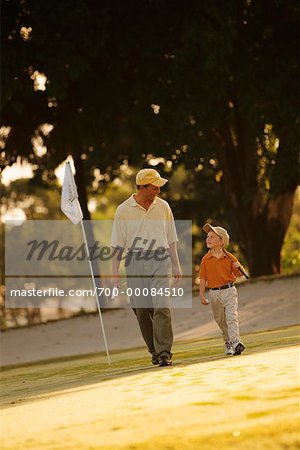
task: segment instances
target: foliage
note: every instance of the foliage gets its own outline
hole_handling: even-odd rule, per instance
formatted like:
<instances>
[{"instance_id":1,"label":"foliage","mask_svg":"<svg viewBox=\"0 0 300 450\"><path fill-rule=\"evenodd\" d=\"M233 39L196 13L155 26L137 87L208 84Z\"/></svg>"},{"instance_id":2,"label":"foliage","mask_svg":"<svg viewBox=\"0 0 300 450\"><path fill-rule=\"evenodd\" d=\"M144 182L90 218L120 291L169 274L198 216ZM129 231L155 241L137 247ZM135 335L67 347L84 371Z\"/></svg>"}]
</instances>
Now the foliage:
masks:
<instances>
[{"instance_id":1,"label":"foliage","mask_svg":"<svg viewBox=\"0 0 300 450\"><path fill-rule=\"evenodd\" d=\"M300 273L300 225L299 221L300 213L300 189L298 186L295 196L295 202L290 224L287 232L282 250L282 270L284 274L296 273Z\"/></svg>"},{"instance_id":2,"label":"foliage","mask_svg":"<svg viewBox=\"0 0 300 450\"><path fill-rule=\"evenodd\" d=\"M12 127L10 135L3 145L4 164L13 164L18 154L37 164L36 180L41 183L54 180L54 168L70 154L74 155L78 188L85 217L89 218L87 203L91 185L94 195L102 191L102 186L120 175L120 166L147 166L155 156L164 158L158 167L162 172L179 174L176 167L184 165L188 172L184 194L169 195L177 217L193 219L199 227L204 220L210 219L227 225L246 258L253 276L280 272L280 252L292 212L293 198L299 175L298 155L299 145L299 63L296 57L300 7L296 0L207 2L170 0L129 0L76 1L8 0L4 4L2 44L6 49L6 62L3 73L2 117L4 125ZM39 72L47 77L46 90L33 91L33 84ZM40 156L32 149L32 137L47 145L47 154ZM53 131L45 132L44 123L52 124Z\"/></svg>"}]
</instances>

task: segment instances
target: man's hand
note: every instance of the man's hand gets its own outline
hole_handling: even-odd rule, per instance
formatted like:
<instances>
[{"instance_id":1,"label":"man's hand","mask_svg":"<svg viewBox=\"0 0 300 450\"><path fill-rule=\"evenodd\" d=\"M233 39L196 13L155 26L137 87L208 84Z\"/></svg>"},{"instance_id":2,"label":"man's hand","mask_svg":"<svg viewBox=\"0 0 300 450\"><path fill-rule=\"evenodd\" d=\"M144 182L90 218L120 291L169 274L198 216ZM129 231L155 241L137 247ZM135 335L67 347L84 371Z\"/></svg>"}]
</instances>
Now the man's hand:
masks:
<instances>
[{"instance_id":1,"label":"man's hand","mask_svg":"<svg viewBox=\"0 0 300 450\"><path fill-rule=\"evenodd\" d=\"M203 296L201 296L201 303L204 305L209 305L209 301Z\"/></svg>"},{"instance_id":2,"label":"man's hand","mask_svg":"<svg viewBox=\"0 0 300 450\"><path fill-rule=\"evenodd\" d=\"M169 249L172 266L172 274L175 279L175 282L178 282L181 278L182 280L182 273L180 263L178 256L177 249L177 244L178 243L174 242L170 244Z\"/></svg>"},{"instance_id":3,"label":"man's hand","mask_svg":"<svg viewBox=\"0 0 300 450\"><path fill-rule=\"evenodd\" d=\"M114 274L113 277L113 287L120 288L121 286L121 278L119 274Z\"/></svg>"},{"instance_id":4,"label":"man's hand","mask_svg":"<svg viewBox=\"0 0 300 450\"><path fill-rule=\"evenodd\" d=\"M182 271L180 266L177 266L173 267L173 277L174 277L176 282L182 279Z\"/></svg>"},{"instance_id":5,"label":"man's hand","mask_svg":"<svg viewBox=\"0 0 300 450\"><path fill-rule=\"evenodd\" d=\"M121 285L121 279L119 271L120 261L122 256L123 250L123 249L112 247L112 252L113 250L112 257L112 268L111 273L112 283L113 287L119 288Z\"/></svg>"}]
</instances>

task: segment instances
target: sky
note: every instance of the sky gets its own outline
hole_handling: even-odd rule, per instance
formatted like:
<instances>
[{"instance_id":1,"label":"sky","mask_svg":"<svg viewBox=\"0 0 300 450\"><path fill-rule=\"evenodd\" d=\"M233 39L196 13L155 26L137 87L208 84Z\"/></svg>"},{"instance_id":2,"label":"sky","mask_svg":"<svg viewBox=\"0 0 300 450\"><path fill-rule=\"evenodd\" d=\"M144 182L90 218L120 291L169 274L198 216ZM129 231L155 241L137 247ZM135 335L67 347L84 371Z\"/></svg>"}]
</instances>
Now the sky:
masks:
<instances>
[{"instance_id":1,"label":"sky","mask_svg":"<svg viewBox=\"0 0 300 450\"><path fill-rule=\"evenodd\" d=\"M29 179L33 177L33 172L34 166L26 161L21 162L21 158L19 156L16 163L11 166L7 166L3 171L1 175L1 181L5 186L9 186L11 182L20 179ZM1 214L1 221L5 222L9 220L16 220L22 222L26 220L26 216L24 212L21 208L14 208L8 210ZM61 163L55 170L55 174L58 180L58 184L62 187L63 182L65 166L66 161L69 161L71 163L71 167L73 174L75 174L75 170L73 158L70 155L66 160ZM97 205L95 199L91 198L88 203L88 207L91 213L94 211Z\"/></svg>"},{"instance_id":2,"label":"sky","mask_svg":"<svg viewBox=\"0 0 300 450\"><path fill-rule=\"evenodd\" d=\"M19 156L16 163L11 166L7 166L3 171L1 175L1 181L6 187L13 181L23 178L33 178L33 172L34 166L26 161L21 162L21 158ZM75 173L75 171L72 157L68 157L68 159L64 161L55 169L55 174L58 179L58 184L62 185L64 173L64 166L66 161L70 161L73 173Z\"/></svg>"}]
</instances>

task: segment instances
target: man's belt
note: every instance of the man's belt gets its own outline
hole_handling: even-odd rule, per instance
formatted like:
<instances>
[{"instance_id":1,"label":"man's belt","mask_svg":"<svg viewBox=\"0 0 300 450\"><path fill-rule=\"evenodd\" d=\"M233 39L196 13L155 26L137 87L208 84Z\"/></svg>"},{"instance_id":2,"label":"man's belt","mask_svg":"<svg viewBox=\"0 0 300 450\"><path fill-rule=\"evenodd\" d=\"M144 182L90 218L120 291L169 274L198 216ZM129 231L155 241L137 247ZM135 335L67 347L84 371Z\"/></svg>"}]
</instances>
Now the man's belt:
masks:
<instances>
[{"instance_id":1,"label":"man's belt","mask_svg":"<svg viewBox=\"0 0 300 450\"><path fill-rule=\"evenodd\" d=\"M229 283L225 285L223 285L219 287L211 288L211 290L221 290L229 288L234 286L234 285L233 281L232 283Z\"/></svg>"},{"instance_id":2,"label":"man's belt","mask_svg":"<svg viewBox=\"0 0 300 450\"><path fill-rule=\"evenodd\" d=\"M128 255L129 254L137 256L138 254L139 258L141 256L154 256L158 253L160 257L162 253L169 254L169 249L160 247L162 248L155 250L135 250L133 251L129 249L128 251Z\"/></svg>"}]
</instances>

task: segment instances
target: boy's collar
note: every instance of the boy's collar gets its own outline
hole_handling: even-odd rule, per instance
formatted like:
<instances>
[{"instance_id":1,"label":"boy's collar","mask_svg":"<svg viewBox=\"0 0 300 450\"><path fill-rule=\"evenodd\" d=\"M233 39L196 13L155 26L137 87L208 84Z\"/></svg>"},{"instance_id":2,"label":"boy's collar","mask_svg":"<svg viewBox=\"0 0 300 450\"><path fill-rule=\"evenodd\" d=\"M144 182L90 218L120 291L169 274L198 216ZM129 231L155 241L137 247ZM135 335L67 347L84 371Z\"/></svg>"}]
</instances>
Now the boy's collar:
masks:
<instances>
[{"instance_id":1,"label":"boy's collar","mask_svg":"<svg viewBox=\"0 0 300 450\"><path fill-rule=\"evenodd\" d=\"M207 254L207 256L208 258L213 257L215 257L212 253L210 249ZM223 258L224 256L225 258L225 255L222 249L222 255L219 259Z\"/></svg>"}]
</instances>

